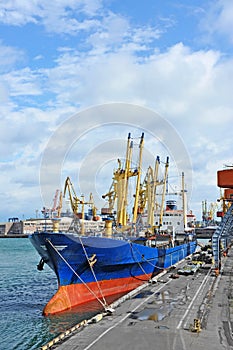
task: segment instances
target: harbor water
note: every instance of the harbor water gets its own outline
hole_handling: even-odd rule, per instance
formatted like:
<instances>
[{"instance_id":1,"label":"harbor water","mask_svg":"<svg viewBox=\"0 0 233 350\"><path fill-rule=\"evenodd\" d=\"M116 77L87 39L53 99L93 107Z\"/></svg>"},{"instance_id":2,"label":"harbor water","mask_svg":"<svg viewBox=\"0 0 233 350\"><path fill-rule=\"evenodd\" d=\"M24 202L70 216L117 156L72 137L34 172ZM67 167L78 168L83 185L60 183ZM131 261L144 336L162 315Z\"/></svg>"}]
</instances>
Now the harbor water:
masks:
<instances>
[{"instance_id":1,"label":"harbor water","mask_svg":"<svg viewBox=\"0 0 233 350\"><path fill-rule=\"evenodd\" d=\"M100 309L99 304L95 303L91 304L86 307L78 308L72 312L65 312L59 315L48 317L43 317L42 312L45 305L57 290L57 282L55 274L46 265L43 271L38 271L36 266L41 259L27 238L2 238L0 241L0 324L1 333L0 350L25 350L38 349L56 336L82 320L93 316Z\"/></svg>"}]
</instances>

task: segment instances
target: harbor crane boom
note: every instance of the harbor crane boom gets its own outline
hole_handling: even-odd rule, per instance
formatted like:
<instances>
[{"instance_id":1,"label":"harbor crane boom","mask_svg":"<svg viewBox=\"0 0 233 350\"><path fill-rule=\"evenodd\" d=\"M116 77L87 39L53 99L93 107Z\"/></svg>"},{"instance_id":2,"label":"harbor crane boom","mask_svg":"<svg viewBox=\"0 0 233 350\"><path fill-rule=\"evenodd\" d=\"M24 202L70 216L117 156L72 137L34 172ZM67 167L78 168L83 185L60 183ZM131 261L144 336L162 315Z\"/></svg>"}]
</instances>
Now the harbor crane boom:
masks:
<instances>
[{"instance_id":1,"label":"harbor crane boom","mask_svg":"<svg viewBox=\"0 0 233 350\"><path fill-rule=\"evenodd\" d=\"M83 200L80 200L76 194L75 190L74 189L73 185L69 177L67 177L65 183L63 195L64 198L66 194L67 189L68 190L69 198L72 210L75 216L79 215L78 214L78 210L79 204L83 204Z\"/></svg>"}]
</instances>

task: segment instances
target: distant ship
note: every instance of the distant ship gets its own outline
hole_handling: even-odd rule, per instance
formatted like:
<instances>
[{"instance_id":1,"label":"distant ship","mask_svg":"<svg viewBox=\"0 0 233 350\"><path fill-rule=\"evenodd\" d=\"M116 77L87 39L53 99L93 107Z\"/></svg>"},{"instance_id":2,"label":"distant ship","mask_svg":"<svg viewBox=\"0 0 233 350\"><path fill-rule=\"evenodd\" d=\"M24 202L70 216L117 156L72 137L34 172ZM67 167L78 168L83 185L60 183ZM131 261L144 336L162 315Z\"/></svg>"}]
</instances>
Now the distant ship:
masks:
<instances>
[{"instance_id":1,"label":"distant ship","mask_svg":"<svg viewBox=\"0 0 233 350\"><path fill-rule=\"evenodd\" d=\"M141 138L139 163L136 169L131 168L132 141L129 133L126 156L125 166L124 168L119 160L119 167L114 173L114 181L112 189L105 195L109 200L109 216L105 221L105 230L100 232L96 231L90 236L85 235L82 229L78 232L59 232L58 223L60 218L54 218L54 228L53 232L42 231L33 233L29 237L33 245L42 258L37 268L42 269L45 262L55 273L58 281L58 290L43 310L44 315L56 314L81 304L96 300L106 309L108 308L106 297L128 292L149 280L164 269L168 268L196 251L197 242L194 237L185 237L184 241L174 239L172 235L160 234L163 239L162 244L156 245L154 238L155 229L152 227L140 232L135 229L140 211L140 196L143 192L140 188L141 153L142 149L144 133ZM131 231L127 222L126 203L128 180L132 176L137 176L137 181L133 214L134 214ZM112 230L113 218L112 209L115 198L117 200L116 221L115 234ZM118 196L114 197L114 188Z\"/></svg>"}]
</instances>

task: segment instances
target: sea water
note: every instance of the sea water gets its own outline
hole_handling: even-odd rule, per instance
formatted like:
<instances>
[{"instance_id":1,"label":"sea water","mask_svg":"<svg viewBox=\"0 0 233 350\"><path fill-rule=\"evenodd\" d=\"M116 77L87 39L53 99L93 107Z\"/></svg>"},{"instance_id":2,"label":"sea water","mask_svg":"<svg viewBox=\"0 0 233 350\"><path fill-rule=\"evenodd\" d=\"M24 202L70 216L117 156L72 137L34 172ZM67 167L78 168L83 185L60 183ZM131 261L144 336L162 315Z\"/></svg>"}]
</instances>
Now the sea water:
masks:
<instances>
[{"instance_id":1,"label":"sea water","mask_svg":"<svg viewBox=\"0 0 233 350\"><path fill-rule=\"evenodd\" d=\"M57 290L57 281L54 273L46 264L43 271L38 271L37 267L40 257L31 244L28 238L4 238L0 240L0 331L1 336L0 343L0 350L25 350L38 349L58 335L84 319L91 317L99 311L100 307L98 303L91 304L87 307L78 308L69 312L65 312L58 315L47 317L42 315L43 308Z\"/></svg>"}]
</instances>

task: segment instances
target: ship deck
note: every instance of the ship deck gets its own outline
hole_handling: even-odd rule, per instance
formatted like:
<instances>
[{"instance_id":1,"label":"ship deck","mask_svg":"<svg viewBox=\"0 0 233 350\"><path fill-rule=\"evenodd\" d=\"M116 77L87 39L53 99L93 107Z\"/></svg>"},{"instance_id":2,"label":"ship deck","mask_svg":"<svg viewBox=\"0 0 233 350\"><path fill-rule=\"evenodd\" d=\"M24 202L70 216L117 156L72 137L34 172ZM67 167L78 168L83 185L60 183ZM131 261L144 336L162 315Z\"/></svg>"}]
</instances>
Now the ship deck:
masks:
<instances>
[{"instance_id":1,"label":"ship deck","mask_svg":"<svg viewBox=\"0 0 233 350\"><path fill-rule=\"evenodd\" d=\"M55 341L50 343L51 347L59 350L118 349L136 350L147 349L163 349L184 350L209 349L214 350L233 349L233 339L232 335L233 325L233 273L233 248L230 248L228 256L222 259L222 271L217 278L211 271L209 264L200 269L193 275L179 275L179 278L171 278L172 273L176 275L177 270L187 264L187 260L177 265L176 270L159 275L157 282L142 287L133 293L130 298L124 297L124 302L119 302L118 306L114 303L115 312L107 316L99 315L84 326L78 325L73 332L68 332ZM50 349L48 343L42 349ZM197 328L200 324L201 329Z\"/></svg>"}]
</instances>

